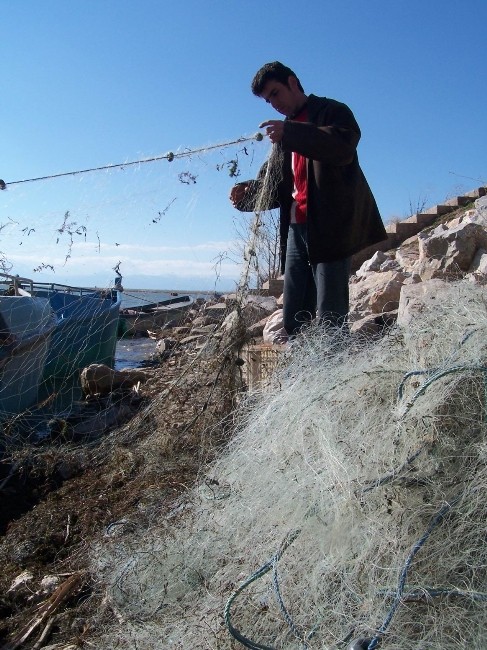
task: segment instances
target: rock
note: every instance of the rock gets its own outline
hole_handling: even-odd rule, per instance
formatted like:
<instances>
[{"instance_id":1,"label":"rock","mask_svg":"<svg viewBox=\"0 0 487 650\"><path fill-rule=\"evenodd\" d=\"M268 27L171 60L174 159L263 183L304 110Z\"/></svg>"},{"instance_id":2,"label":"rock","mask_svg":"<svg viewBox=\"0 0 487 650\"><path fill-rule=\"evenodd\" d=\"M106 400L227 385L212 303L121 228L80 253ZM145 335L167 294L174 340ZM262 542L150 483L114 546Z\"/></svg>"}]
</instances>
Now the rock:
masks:
<instances>
[{"instance_id":1,"label":"rock","mask_svg":"<svg viewBox=\"0 0 487 650\"><path fill-rule=\"evenodd\" d=\"M262 308L257 304L253 302L249 302L243 306L240 310L235 309L227 315L222 323L221 328L224 331L228 332L238 324L245 328L246 328L258 322L269 315L266 310Z\"/></svg>"},{"instance_id":2,"label":"rock","mask_svg":"<svg viewBox=\"0 0 487 650\"><path fill-rule=\"evenodd\" d=\"M435 229L430 233L422 233L418 236L420 256L416 269L423 281L435 278L459 279L468 271L479 248L487 249L487 232L480 224L471 222L463 222L449 229L443 225Z\"/></svg>"},{"instance_id":3,"label":"rock","mask_svg":"<svg viewBox=\"0 0 487 650\"><path fill-rule=\"evenodd\" d=\"M218 324L220 321L217 319L208 315L202 315L200 316L196 316L192 321L192 326L195 327L201 327L209 325Z\"/></svg>"},{"instance_id":4,"label":"rock","mask_svg":"<svg viewBox=\"0 0 487 650\"><path fill-rule=\"evenodd\" d=\"M60 577L53 575L45 575L40 582L40 588L38 594L44 595L53 593L54 591L60 583Z\"/></svg>"},{"instance_id":5,"label":"rock","mask_svg":"<svg viewBox=\"0 0 487 650\"><path fill-rule=\"evenodd\" d=\"M204 315L216 318L220 323L226 314L228 310L228 305L224 302L220 302L215 304L209 304L205 305L204 310Z\"/></svg>"},{"instance_id":6,"label":"rock","mask_svg":"<svg viewBox=\"0 0 487 650\"><path fill-rule=\"evenodd\" d=\"M270 314L277 308L277 300L274 296L268 295L248 294L242 301L241 308L245 308L249 305L255 305L264 311ZM238 296L234 293L224 295L225 303L227 307L234 308L238 305Z\"/></svg>"},{"instance_id":7,"label":"rock","mask_svg":"<svg viewBox=\"0 0 487 650\"><path fill-rule=\"evenodd\" d=\"M402 327L407 327L410 322L415 319L417 313L423 309L424 305L433 306L441 299L439 297L443 288L449 284L445 280L433 279L412 285L404 286L401 292L399 303L397 319L397 324Z\"/></svg>"},{"instance_id":8,"label":"rock","mask_svg":"<svg viewBox=\"0 0 487 650\"><path fill-rule=\"evenodd\" d=\"M161 331L167 330L170 329L174 329L180 326L181 319L170 319L160 327Z\"/></svg>"},{"instance_id":9,"label":"rock","mask_svg":"<svg viewBox=\"0 0 487 650\"><path fill-rule=\"evenodd\" d=\"M263 296L251 294L248 295L244 306L251 305L255 305L262 310L268 313L268 315L272 314L277 308L277 299L273 296Z\"/></svg>"},{"instance_id":10,"label":"rock","mask_svg":"<svg viewBox=\"0 0 487 650\"><path fill-rule=\"evenodd\" d=\"M81 387L85 395L106 395L117 389L129 389L138 383L146 381L148 377L146 373L142 371L134 369L126 369L119 371L114 370L103 364L92 364L81 371Z\"/></svg>"},{"instance_id":11,"label":"rock","mask_svg":"<svg viewBox=\"0 0 487 650\"><path fill-rule=\"evenodd\" d=\"M215 331L217 325L213 324L203 325L198 327L198 326L195 327L193 322L193 326L191 329L191 333L192 335L197 334L210 334Z\"/></svg>"},{"instance_id":12,"label":"rock","mask_svg":"<svg viewBox=\"0 0 487 650\"><path fill-rule=\"evenodd\" d=\"M69 439L75 440L94 440L99 438L111 428L119 425L127 421L134 414L131 405L121 400L121 401L103 410L91 417L83 420L70 426L67 435Z\"/></svg>"},{"instance_id":13,"label":"rock","mask_svg":"<svg viewBox=\"0 0 487 650\"><path fill-rule=\"evenodd\" d=\"M222 297L223 302L228 306L234 306L237 302L238 298L237 293L232 293L224 294Z\"/></svg>"},{"instance_id":14,"label":"rock","mask_svg":"<svg viewBox=\"0 0 487 650\"><path fill-rule=\"evenodd\" d=\"M418 261L420 256L419 247L419 240L418 236L414 236L405 241L397 250L395 257L396 260L403 271L409 273L414 273ZM419 277L418 281L420 281Z\"/></svg>"},{"instance_id":15,"label":"rock","mask_svg":"<svg viewBox=\"0 0 487 650\"><path fill-rule=\"evenodd\" d=\"M393 326L397 318L397 312L393 311L391 312L385 312L378 315L372 314L361 319L355 321L351 324L350 329L351 333L370 338L382 336L387 329Z\"/></svg>"},{"instance_id":16,"label":"rock","mask_svg":"<svg viewBox=\"0 0 487 650\"><path fill-rule=\"evenodd\" d=\"M263 318L270 315L275 309L275 302L271 311L268 311L268 309L263 307L259 304L251 301L244 305L240 312L240 317L245 328L252 324L259 321Z\"/></svg>"},{"instance_id":17,"label":"rock","mask_svg":"<svg viewBox=\"0 0 487 650\"><path fill-rule=\"evenodd\" d=\"M189 334L190 330L190 327L188 326L177 326L172 329L172 333L174 334L181 335Z\"/></svg>"},{"instance_id":18,"label":"rock","mask_svg":"<svg viewBox=\"0 0 487 650\"><path fill-rule=\"evenodd\" d=\"M394 258L389 258L383 262L380 266L379 270L382 272L389 271L398 271L402 270L400 263Z\"/></svg>"},{"instance_id":19,"label":"rock","mask_svg":"<svg viewBox=\"0 0 487 650\"><path fill-rule=\"evenodd\" d=\"M487 251L483 249L479 249L476 254L473 261L468 273L466 277L471 281L483 285L487 284Z\"/></svg>"},{"instance_id":20,"label":"rock","mask_svg":"<svg viewBox=\"0 0 487 650\"><path fill-rule=\"evenodd\" d=\"M235 309L227 315L223 321L221 325L221 330L222 330L226 332L230 331L234 326L235 328L238 318L238 313Z\"/></svg>"},{"instance_id":21,"label":"rock","mask_svg":"<svg viewBox=\"0 0 487 650\"><path fill-rule=\"evenodd\" d=\"M406 282L410 277L408 274L396 271L387 271L385 272L371 273L359 281L350 286L350 320L354 322L370 314L378 314L395 310L398 306L401 289Z\"/></svg>"},{"instance_id":22,"label":"rock","mask_svg":"<svg viewBox=\"0 0 487 650\"><path fill-rule=\"evenodd\" d=\"M370 259L365 261L356 272L356 276L360 278L371 272L375 272L379 271L382 264L387 260L392 259L385 253L381 251L377 251Z\"/></svg>"},{"instance_id":23,"label":"rock","mask_svg":"<svg viewBox=\"0 0 487 650\"><path fill-rule=\"evenodd\" d=\"M30 571L26 570L16 576L6 593L10 593L15 592L22 588L29 582L33 581L33 575Z\"/></svg>"},{"instance_id":24,"label":"rock","mask_svg":"<svg viewBox=\"0 0 487 650\"><path fill-rule=\"evenodd\" d=\"M255 323L247 328L247 332L248 338L258 338L263 336L264 328L269 318L270 317L266 317Z\"/></svg>"},{"instance_id":25,"label":"rock","mask_svg":"<svg viewBox=\"0 0 487 650\"><path fill-rule=\"evenodd\" d=\"M183 345L187 345L193 343L201 343L205 341L206 340L206 336L202 335L198 334L200 335L190 335L180 340L180 344Z\"/></svg>"},{"instance_id":26,"label":"rock","mask_svg":"<svg viewBox=\"0 0 487 650\"><path fill-rule=\"evenodd\" d=\"M78 458L74 457L68 457L56 465L56 471L63 480L68 480L76 476L84 469L84 465L82 461Z\"/></svg>"}]
</instances>

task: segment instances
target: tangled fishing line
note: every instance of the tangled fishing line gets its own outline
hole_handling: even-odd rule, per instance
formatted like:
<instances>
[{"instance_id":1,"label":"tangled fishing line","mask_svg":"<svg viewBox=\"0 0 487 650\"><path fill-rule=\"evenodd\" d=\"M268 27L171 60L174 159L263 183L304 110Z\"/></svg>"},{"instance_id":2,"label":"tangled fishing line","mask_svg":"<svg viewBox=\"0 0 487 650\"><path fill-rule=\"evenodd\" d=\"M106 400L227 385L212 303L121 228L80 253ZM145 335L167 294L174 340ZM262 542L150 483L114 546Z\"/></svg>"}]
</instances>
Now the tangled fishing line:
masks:
<instances>
[{"instance_id":1,"label":"tangled fishing line","mask_svg":"<svg viewBox=\"0 0 487 650\"><path fill-rule=\"evenodd\" d=\"M140 533L130 533L110 546L97 547L93 565L102 575L112 607L125 625L105 631L99 647L155 647L231 649L234 638L244 647L259 649L346 648L431 649L484 647L486 587L485 516L486 461L485 422L486 391L485 342L487 311L482 289L468 283L452 284L433 309L427 307L405 331L399 328L379 342L331 338L313 326L285 353L286 361L265 393L251 396L237 411L232 439L195 488L172 511Z\"/></svg>"}]
</instances>

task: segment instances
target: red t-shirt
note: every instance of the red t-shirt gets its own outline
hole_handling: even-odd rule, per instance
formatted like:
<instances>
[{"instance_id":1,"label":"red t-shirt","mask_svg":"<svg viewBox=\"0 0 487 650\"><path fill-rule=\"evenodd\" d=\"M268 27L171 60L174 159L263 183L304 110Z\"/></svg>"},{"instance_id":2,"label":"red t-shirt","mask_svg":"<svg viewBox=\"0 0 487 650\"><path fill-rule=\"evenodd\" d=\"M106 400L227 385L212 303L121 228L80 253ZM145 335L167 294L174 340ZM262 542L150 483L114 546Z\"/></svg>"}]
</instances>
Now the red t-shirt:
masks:
<instances>
[{"instance_id":1,"label":"red t-shirt","mask_svg":"<svg viewBox=\"0 0 487 650\"><path fill-rule=\"evenodd\" d=\"M291 223L306 223L307 219L307 158L296 152L292 152L292 168L294 179L294 184L293 195L294 201L291 208ZM306 122L308 119L308 113L306 105L297 116L293 117L293 121Z\"/></svg>"}]
</instances>

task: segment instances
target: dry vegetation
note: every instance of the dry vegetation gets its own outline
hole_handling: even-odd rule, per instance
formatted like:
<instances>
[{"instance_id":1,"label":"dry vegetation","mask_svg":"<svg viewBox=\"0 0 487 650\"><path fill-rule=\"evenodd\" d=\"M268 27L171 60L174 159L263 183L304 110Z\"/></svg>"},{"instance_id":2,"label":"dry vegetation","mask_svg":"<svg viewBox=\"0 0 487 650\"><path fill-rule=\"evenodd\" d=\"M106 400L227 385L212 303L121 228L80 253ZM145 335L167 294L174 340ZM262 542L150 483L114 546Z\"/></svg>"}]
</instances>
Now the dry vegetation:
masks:
<instances>
[{"instance_id":1,"label":"dry vegetation","mask_svg":"<svg viewBox=\"0 0 487 650\"><path fill-rule=\"evenodd\" d=\"M0 483L0 496L2 500L2 536L0 540L0 649L43 647L47 642L80 645L96 631L92 627L95 612L99 616L103 596L88 569L88 555L94 541L111 534L121 525L143 525L172 507L177 498L194 482L199 472L226 440L239 374L233 355L228 349L222 353L215 349L211 356L183 353L148 371L152 378L141 388L143 398L138 413L130 422L108 434L102 441L86 444L46 444L40 447L24 446L3 464L5 477ZM45 576L52 576L51 586L42 587ZM44 629L48 640L35 645ZM47 605L59 590L55 608ZM23 573L25 579L20 586L12 587ZM150 451L146 445L150 436Z\"/></svg>"}]
</instances>

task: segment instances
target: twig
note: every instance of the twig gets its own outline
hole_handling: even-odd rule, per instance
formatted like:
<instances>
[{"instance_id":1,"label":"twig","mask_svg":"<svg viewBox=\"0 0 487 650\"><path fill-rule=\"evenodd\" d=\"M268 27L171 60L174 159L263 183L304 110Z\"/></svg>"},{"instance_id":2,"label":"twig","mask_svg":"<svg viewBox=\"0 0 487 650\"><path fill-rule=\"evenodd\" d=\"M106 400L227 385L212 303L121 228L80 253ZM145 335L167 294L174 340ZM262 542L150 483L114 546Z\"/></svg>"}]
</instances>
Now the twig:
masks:
<instances>
[{"instance_id":1,"label":"twig","mask_svg":"<svg viewBox=\"0 0 487 650\"><path fill-rule=\"evenodd\" d=\"M48 619L47 623L38 640L32 647L32 650L40 650L43 646L44 642L48 637L50 633L55 622L57 621L58 617L56 614Z\"/></svg>"},{"instance_id":2,"label":"twig","mask_svg":"<svg viewBox=\"0 0 487 650\"><path fill-rule=\"evenodd\" d=\"M33 633L38 628L47 620L46 628L42 633L41 638L48 633L50 628L49 621L55 618L54 614L76 589L80 586L83 577L83 573L75 573L59 586L53 594L39 607L38 614L29 621L13 639L2 646L0 650L15 650L21 646Z\"/></svg>"},{"instance_id":3,"label":"twig","mask_svg":"<svg viewBox=\"0 0 487 650\"><path fill-rule=\"evenodd\" d=\"M64 543L66 543L69 537L70 533L71 516L72 515L68 514L67 518L66 535L65 533Z\"/></svg>"}]
</instances>

